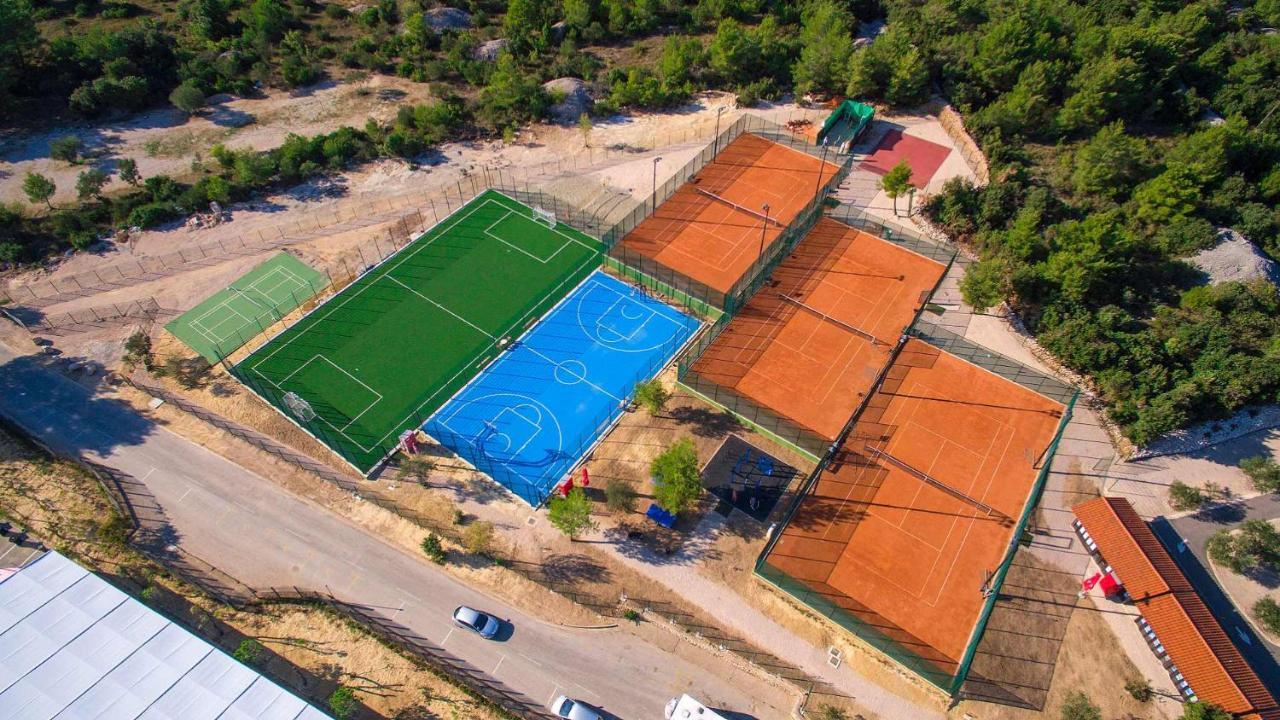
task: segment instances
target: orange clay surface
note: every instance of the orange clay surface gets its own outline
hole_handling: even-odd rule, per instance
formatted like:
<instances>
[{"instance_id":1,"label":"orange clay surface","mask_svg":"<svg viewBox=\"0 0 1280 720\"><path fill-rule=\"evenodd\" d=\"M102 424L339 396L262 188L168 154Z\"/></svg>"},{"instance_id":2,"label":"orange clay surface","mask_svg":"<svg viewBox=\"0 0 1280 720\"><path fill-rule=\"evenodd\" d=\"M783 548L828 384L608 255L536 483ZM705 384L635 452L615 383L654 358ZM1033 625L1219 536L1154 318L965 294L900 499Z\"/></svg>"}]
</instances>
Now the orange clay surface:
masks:
<instances>
[{"instance_id":1,"label":"orange clay surface","mask_svg":"<svg viewBox=\"0 0 1280 720\"><path fill-rule=\"evenodd\" d=\"M889 358L891 349L946 269L942 264L828 218L822 218L774 272L771 283L764 284L692 367L699 376L733 390L827 440L835 440ZM875 338L878 343L848 328L849 325ZM781 296L798 300L805 308Z\"/></svg>"},{"instance_id":2,"label":"orange clay surface","mask_svg":"<svg viewBox=\"0 0 1280 720\"><path fill-rule=\"evenodd\" d=\"M1054 437L1064 406L913 338L907 345L843 445L837 459L821 476L783 533L767 561L944 668L961 657L977 621L984 599L980 591L987 571L995 571L1004 556L1039 469L1036 464ZM998 511L990 516L976 505L944 492L875 454L876 448Z\"/></svg>"},{"instance_id":3,"label":"orange clay surface","mask_svg":"<svg viewBox=\"0 0 1280 720\"><path fill-rule=\"evenodd\" d=\"M768 247L816 194L820 186L837 172L838 166L746 132L724 147L716 158L680 188L621 241L622 251L638 253L722 293L728 293L759 256L762 236L764 247ZM699 187L753 212L746 212L698 192ZM765 223L763 205L769 204L768 216L777 221Z\"/></svg>"}]
</instances>

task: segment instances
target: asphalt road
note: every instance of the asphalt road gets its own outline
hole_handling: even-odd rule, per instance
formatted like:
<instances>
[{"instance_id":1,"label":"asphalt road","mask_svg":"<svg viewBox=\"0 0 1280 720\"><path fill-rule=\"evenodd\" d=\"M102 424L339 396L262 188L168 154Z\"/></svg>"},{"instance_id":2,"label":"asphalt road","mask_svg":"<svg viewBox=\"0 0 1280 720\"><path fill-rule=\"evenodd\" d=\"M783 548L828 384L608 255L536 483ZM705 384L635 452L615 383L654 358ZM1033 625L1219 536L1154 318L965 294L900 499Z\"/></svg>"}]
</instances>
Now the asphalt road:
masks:
<instances>
[{"instance_id":1,"label":"asphalt road","mask_svg":"<svg viewBox=\"0 0 1280 720\"><path fill-rule=\"evenodd\" d=\"M423 559L384 542L327 510L288 493L271 482L171 432L139 414L25 358L16 358L0 345L0 412L56 449L126 472L144 484L171 527L165 542L175 544L254 587L291 586L331 592L340 599L370 607L440 646L543 708L559 692L578 697L626 720L660 720L666 700L687 691L710 704L765 719L789 717L791 696L674 637L663 649L623 630L575 630L542 621L468 587ZM504 642L490 642L453 627L449 616L457 604L469 604L511 621L514 631Z\"/></svg>"},{"instance_id":2,"label":"asphalt road","mask_svg":"<svg viewBox=\"0 0 1280 720\"><path fill-rule=\"evenodd\" d=\"M1196 588L1210 610L1219 621L1250 664L1275 695L1280 696L1280 647L1259 636L1219 587L1211 572L1205 549L1207 540L1218 531L1231 528L1248 519L1269 519L1280 517L1280 497L1269 494L1173 519L1157 518L1151 525L1154 531Z\"/></svg>"}]
</instances>

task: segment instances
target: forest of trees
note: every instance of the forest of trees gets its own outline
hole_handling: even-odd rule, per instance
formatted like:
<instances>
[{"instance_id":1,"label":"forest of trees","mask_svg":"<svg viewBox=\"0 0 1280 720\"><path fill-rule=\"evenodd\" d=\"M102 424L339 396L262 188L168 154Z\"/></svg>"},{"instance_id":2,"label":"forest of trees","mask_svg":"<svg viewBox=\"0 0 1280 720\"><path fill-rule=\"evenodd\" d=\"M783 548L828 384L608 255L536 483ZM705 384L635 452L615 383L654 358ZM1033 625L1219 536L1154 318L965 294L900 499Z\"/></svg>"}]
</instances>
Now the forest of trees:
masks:
<instances>
[{"instance_id":1,"label":"forest of trees","mask_svg":"<svg viewBox=\"0 0 1280 720\"><path fill-rule=\"evenodd\" d=\"M1280 400L1280 308L1274 287L1263 282L1209 285L1182 259L1216 242L1217 228L1233 227L1275 258L1280 249L1280 35L1265 29L1280 26L1280 2L1264 0L1255 4L1219 2L888 2L889 28L909 48L889 66L923 57L944 94L966 114L966 122L991 160L992 183L981 190L957 181L929 204L928 213L955 238L971 245L981 257L962 284L967 301L982 309L1009 299L1042 343L1070 367L1089 375L1124 432L1139 444L1192 421L1225 417L1247 405ZM866 94L889 99L892 73L884 83L866 83Z\"/></svg>"},{"instance_id":2,"label":"forest of trees","mask_svg":"<svg viewBox=\"0 0 1280 720\"><path fill-rule=\"evenodd\" d=\"M31 261L68 246L83 247L110 226L154 224L199 207L379 156L413 157L438 141L478 134L500 135L541 117L552 103L541 83L555 77L576 76L594 85L598 112L676 106L701 89L735 90L743 106L787 93L853 97L909 108L939 92L958 108L990 160L992 183L983 189L955 182L926 206L930 217L981 256L962 284L967 299L981 309L1009 300L1044 344L1071 367L1090 376L1126 434L1139 443L1198 419L1223 417L1249 404L1275 402L1280 389L1277 294L1266 284L1227 283L1208 288L1183 258L1213 243L1219 227L1233 227L1275 257L1280 247L1280 1L1015 0L473 0L449 3L471 14L471 28L438 31L428 22L432 0L378 0L353 14L344 4L300 0L88 0L33 4L26 0L0 0L0 124L54 116L98 117L171 103L191 113L212 93L252 94L267 86L290 87L355 72L389 73L432 85L433 104L402 110L394 123L342 129L317 138L291 137L284 147L265 153L221 151L192 178L128 178L128 190L102 193L106 178L84 176L79 206L51 207L51 187L30 176L30 206L0 208L0 263ZM863 23L882 17L888 26L871 44L854 42ZM508 43L494 63L477 58L476 48L495 38Z\"/></svg>"}]
</instances>

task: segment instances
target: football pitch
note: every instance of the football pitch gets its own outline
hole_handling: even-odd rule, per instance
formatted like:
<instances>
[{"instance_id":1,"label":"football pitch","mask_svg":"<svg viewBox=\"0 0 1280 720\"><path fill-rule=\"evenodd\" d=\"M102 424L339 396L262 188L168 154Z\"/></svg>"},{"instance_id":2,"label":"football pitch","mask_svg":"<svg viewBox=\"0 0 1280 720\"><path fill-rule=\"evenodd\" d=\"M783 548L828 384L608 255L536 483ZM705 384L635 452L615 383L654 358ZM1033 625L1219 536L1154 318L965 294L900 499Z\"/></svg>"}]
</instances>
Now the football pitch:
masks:
<instances>
[{"instance_id":1,"label":"football pitch","mask_svg":"<svg viewBox=\"0 0 1280 720\"><path fill-rule=\"evenodd\" d=\"M554 229L536 219L533 209L493 190L482 193L236 365L236 376L362 472L370 472L396 446L400 432L417 427L495 358L506 341L512 341L600 264L601 242L559 222ZM304 406L284 400L289 392L304 401Z\"/></svg>"}]
</instances>

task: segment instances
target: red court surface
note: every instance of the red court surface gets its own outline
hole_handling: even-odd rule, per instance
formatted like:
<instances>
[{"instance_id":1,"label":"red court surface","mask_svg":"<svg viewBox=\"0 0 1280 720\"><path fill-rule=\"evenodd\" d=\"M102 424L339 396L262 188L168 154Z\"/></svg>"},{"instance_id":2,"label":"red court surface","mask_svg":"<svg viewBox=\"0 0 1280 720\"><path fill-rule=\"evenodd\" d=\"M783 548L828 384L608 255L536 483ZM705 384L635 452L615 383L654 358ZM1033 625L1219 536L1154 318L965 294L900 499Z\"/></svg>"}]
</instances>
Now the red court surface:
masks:
<instances>
[{"instance_id":1,"label":"red court surface","mask_svg":"<svg viewBox=\"0 0 1280 720\"><path fill-rule=\"evenodd\" d=\"M721 293L728 293L759 256L762 243L766 249L840 168L805 153L747 133L734 140L620 242L623 253L637 253ZM763 204L768 204L770 223L764 220ZM729 202L723 202L699 191L709 192Z\"/></svg>"},{"instance_id":2,"label":"red court surface","mask_svg":"<svg viewBox=\"0 0 1280 720\"><path fill-rule=\"evenodd\" d=\"M952 150L948 147L913 136L904 134L901 130L893 129L886 133L875 150L861 163L860 168L881 175L886 174L905 157L912 170L911 184L918 189L923 189L932 178Z\"/></svg>"},{"instance_id":3,"label":"red court surface","mask_svg":"<svg viewBox=\"0 0 1280 720\"><path fill-rule=\"evenodd\" d=\"M892 348L944 273L945 265L824 216L812 229L697 361L691 369L702 378L730 389L828 441L835 440L889 358Z\"/></svg>"},{"instance_id":4,"label":"red court surface","mask_svg":"<svg viewBox=\"0 0 1280 720\"><path fill-rule=\"evenodd\" d=\"M994 572L1002 560L1065 408L1059 403L913 338L906 346L838 452L784 530L767 561L915 653L951 673L964 652L985 601L981 591L988 571ZM944 491L921 476L950 488Z\"/></svg>"}]
</instances>

